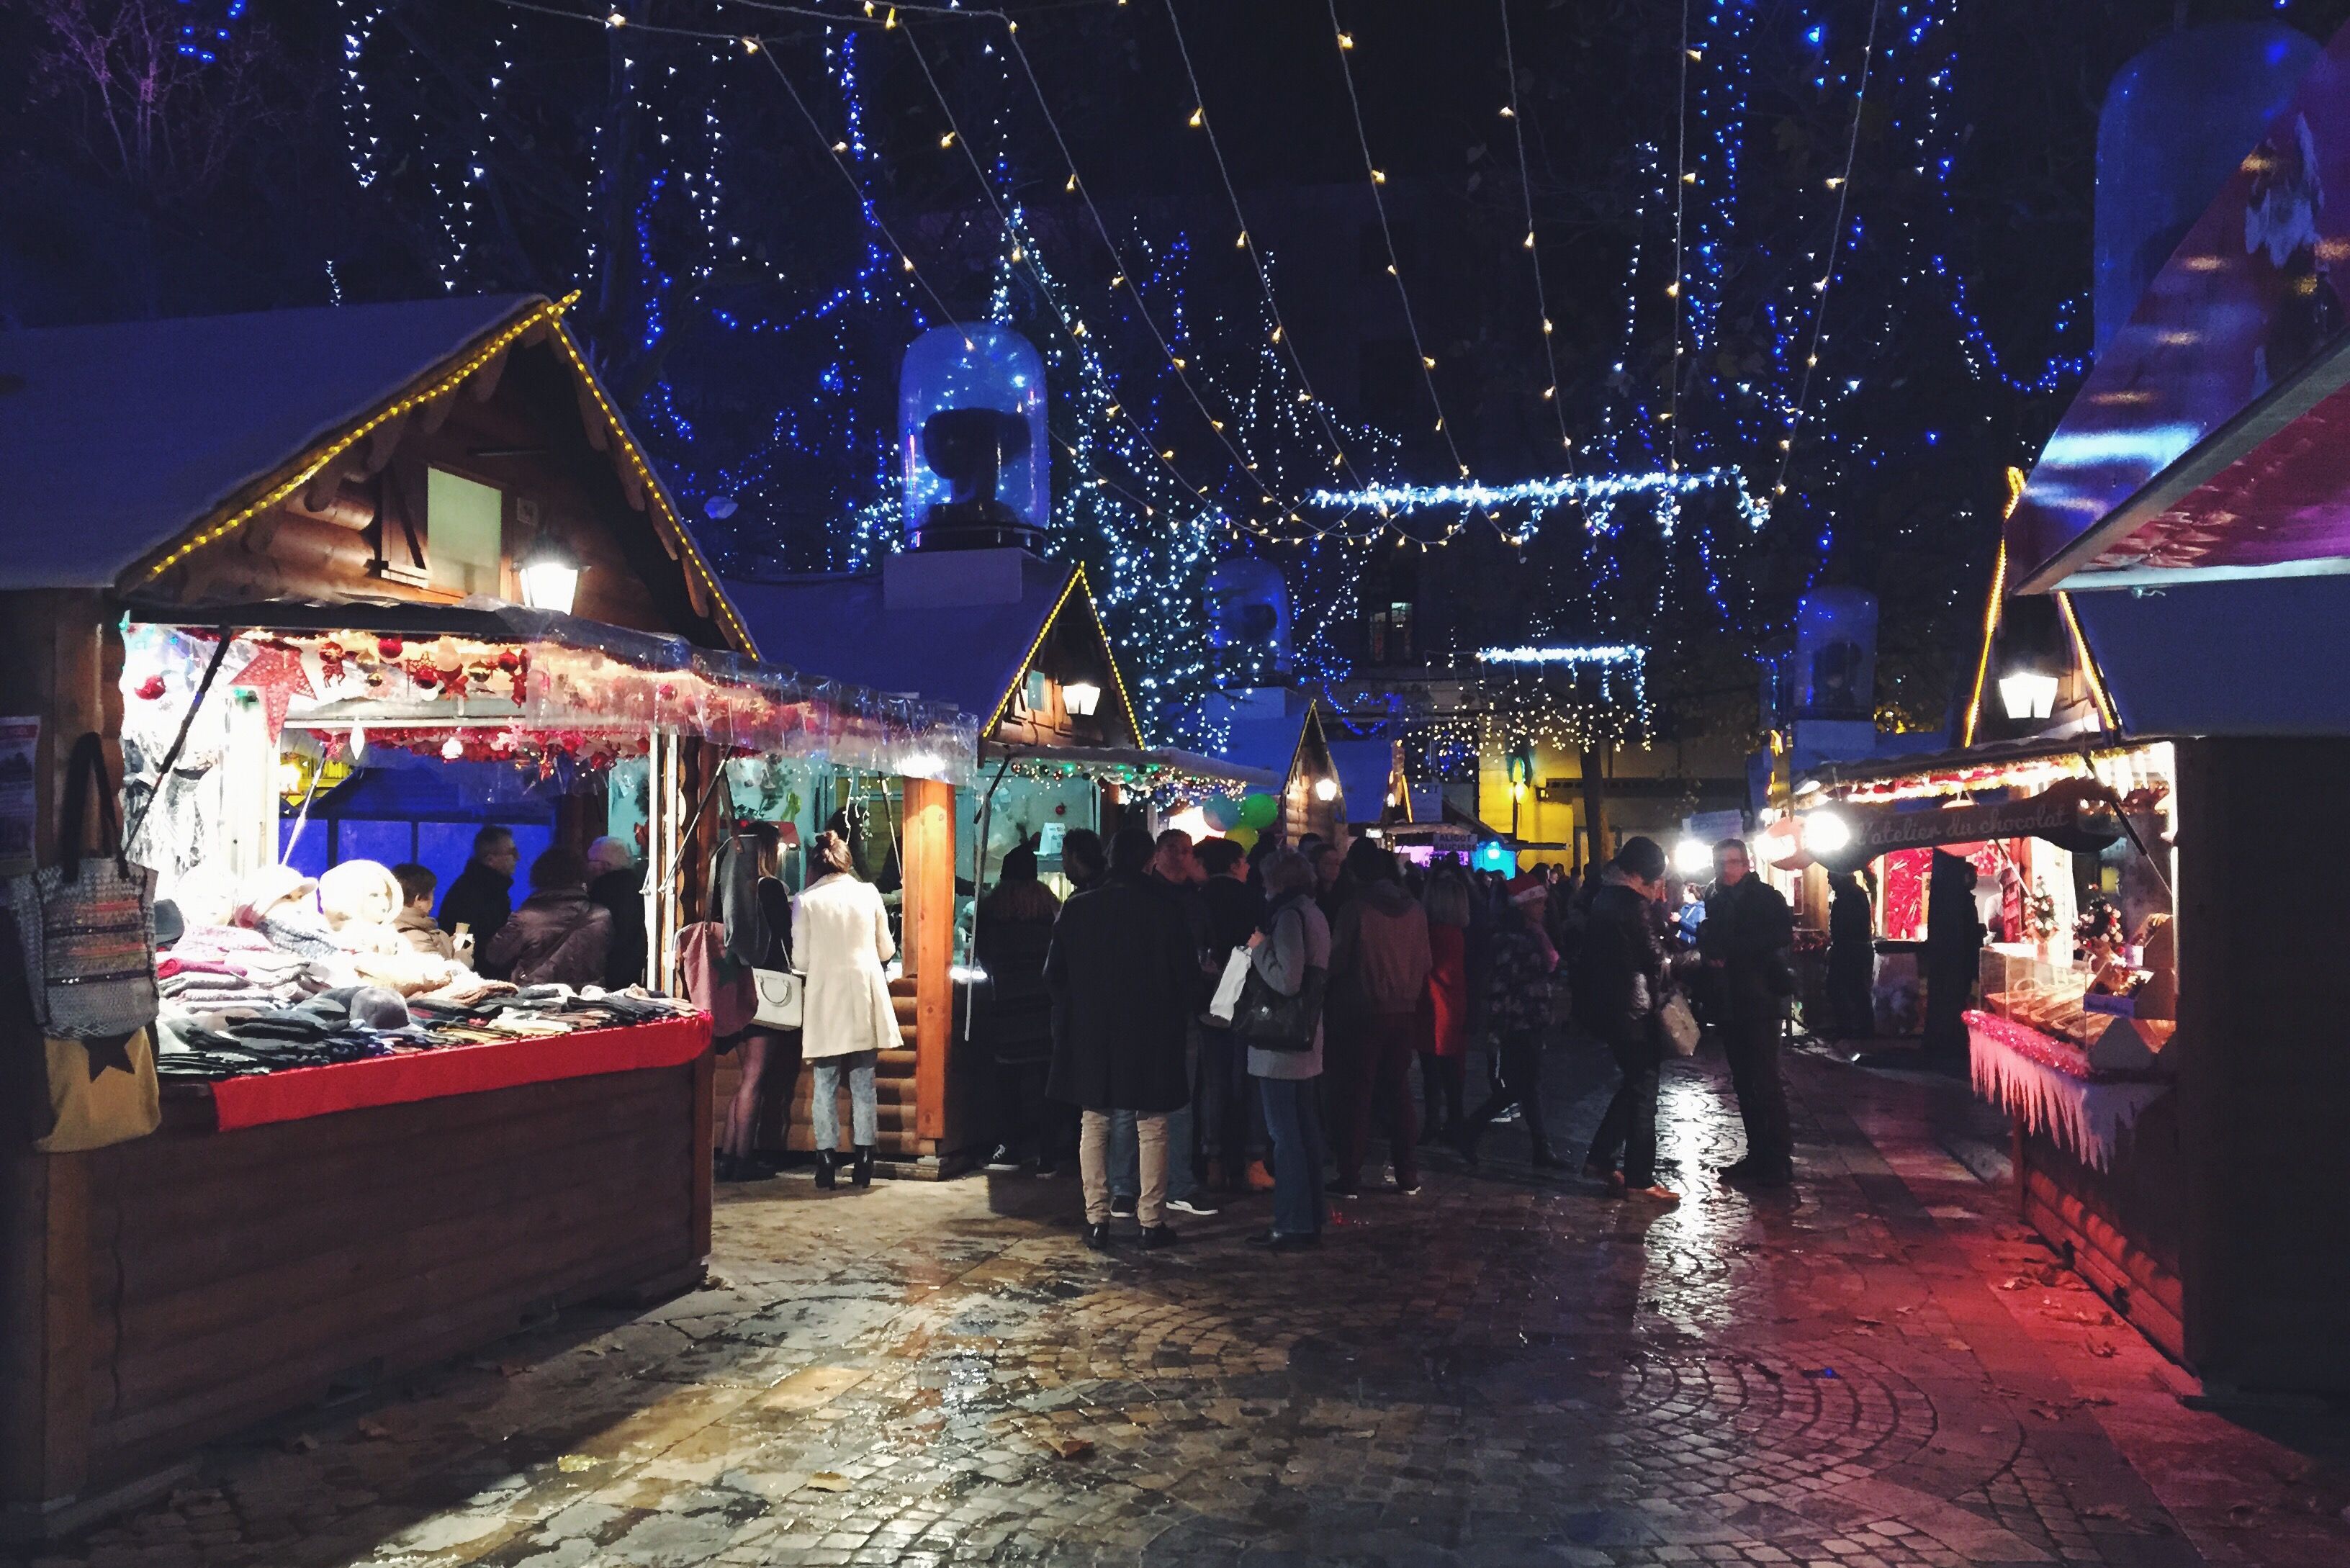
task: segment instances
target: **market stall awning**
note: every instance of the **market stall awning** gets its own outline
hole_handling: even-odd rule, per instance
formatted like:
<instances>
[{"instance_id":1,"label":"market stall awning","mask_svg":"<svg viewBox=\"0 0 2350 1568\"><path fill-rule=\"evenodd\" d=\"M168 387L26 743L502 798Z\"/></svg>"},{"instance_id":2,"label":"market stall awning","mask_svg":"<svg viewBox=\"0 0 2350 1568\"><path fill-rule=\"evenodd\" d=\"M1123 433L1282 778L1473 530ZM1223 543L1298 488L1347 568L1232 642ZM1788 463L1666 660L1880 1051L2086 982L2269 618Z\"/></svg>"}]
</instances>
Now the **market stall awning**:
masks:
<instances>
[{"instance_id":1,"label":"market stall awning","mask_svg":"<svg viewBox=\"0 0 2350 1568\"><path fill-rule=\"evenodd\" d=\"M1179 749L1103 746L1059 746L1047 749L1013 745L991 740L981 742L979 753L983 764L1027 763L1077 774L1134 784L1148 791L1185 787L1211 794L1276 789L1283 780L1272 772Z\"/></svg>"},{"instance_id":2,"label":"market stall awning","mask_svg":"<svg viewBox=\"0 0 2350 1568\"><path fill-rule=\"evenodd\" d=\"M1856 869L1888 854L1944 845L2035 837L2075 852L2099 852L2123 836L2111 791L2091 779L2065 779L2033 795L1952 805L1929 799L1874 805L1834 804L1818 808L1840 818L1849 836L1835 849L1822 847L1816 835L1803 838L1810 858L1834 870Z\"/></svg>"},{"instance_id":3,"label":"market stall awning","mask_svg":"<svg viewBox=\"0 0 2350 1568\"><path fill-rule=\"evenodd\" d=\"M972 722L953 706L815 677L674 638L493 601L453 605L259 605L194 609L134 606L126 657L156 670L156 695L208 661L203 652L224 632L234 640L218 675L224 688L266 686L272 729L364 723L388 744L459 743L452 753L491 761L534 754L524 732L576 732L578 750L631 755L653 729L672 730L729 749L957 782L971 775ZM155 639L189 650L175 659L147 645Z\"/></svg>"}]
</instances>

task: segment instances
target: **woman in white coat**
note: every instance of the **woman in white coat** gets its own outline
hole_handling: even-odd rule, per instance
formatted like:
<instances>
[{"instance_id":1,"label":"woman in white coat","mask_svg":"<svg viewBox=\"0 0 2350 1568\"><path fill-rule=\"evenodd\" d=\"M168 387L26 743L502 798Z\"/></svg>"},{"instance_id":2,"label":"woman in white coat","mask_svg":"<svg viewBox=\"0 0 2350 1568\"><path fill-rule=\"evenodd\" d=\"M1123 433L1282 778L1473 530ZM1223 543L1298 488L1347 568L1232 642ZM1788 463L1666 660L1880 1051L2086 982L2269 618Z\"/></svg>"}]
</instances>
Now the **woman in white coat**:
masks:
<instances>
[{"instance_id":1,"label":"woman in white coat","mask_svg":"<svg viewBox=\"0 0 2350 1568\"><path fill-rule=\"evenodd\" d=\"M794 904L792 952L805 978L802 1055L812 1066L812 1125L817 1157L816 1185L833 1189L838 1158L837 1087L845 1072L850 1085L855 1155L853 1181L858 1188L869 1185L878 1137L875 1076L879 1050L895 1047L900 1039L883 965L897 953L880 893L855 875L848 844L841 835L825 831L815 841L813 861L819 874Z\"/></svg>"}]
</instances>

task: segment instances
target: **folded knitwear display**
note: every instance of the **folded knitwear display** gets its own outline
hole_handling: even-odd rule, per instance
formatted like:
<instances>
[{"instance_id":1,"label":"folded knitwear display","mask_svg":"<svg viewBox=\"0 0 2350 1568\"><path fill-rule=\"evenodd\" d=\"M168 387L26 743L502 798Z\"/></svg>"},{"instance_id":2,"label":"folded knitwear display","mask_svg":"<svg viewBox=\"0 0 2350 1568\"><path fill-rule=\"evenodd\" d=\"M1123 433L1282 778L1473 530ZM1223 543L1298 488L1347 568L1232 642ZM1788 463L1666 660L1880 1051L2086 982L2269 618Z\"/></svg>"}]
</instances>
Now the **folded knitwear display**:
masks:
<instances>
[{"instance_id":1,"label":"folded knitwear display","mask_svg":"<svg viewBox=\"0 0 2350 1568\"><path fill-rule=\"evenodd\" d=\"M169 1082L214 1082L464 1045L539 1041L691 1016L696 1009L635 987L619 993L549 983L520 987L436 961L429 971L377 977L372 925L347 919L338 924L310 900L308 882L300 879L254 901L237 917L249 924L192 926L156 959L161 1010L155 1027L157 1072Z\"/></svg>"}]
</instances>

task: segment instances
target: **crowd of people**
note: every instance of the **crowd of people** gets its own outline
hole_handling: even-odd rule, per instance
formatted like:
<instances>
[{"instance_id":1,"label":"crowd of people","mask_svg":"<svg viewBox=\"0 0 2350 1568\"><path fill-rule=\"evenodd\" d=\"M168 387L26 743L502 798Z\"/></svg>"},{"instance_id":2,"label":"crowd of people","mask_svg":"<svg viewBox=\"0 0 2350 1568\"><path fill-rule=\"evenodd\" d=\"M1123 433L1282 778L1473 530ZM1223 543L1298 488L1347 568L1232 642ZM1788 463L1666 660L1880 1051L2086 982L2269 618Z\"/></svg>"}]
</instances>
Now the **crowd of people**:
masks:
<instances>
[{"instance_id":1,"label":"crowd of people","mask_svg":"<svg viewBox=\"0 0 2350 1568\"><path fill-rule=\"evenodd\" d=\"M1086 1240L1099 1249L1129 1217L1146 1250L1177 1243L1170 1214L1205 1217L1239 1195L1271 1194L1271 1223L1253 1239L1277 1250L1316 1245L1335 1199L1359 1199L1368 1183L1417 1196L1424 1148L1448 1145L1472 1171L1497 1122L1517 1122L1536 1170L1572 1168L1554 1142L1542 1091L1545 1055L1576 1041L1611 1058L1617 1084L1581 1168L1614 1198L1669 1205L1679 1196L1659 1180L1656 1116L1669 1004L1685 998L1721 1040L1744 1123L1746 1152L1721 1179L1767 1189L1793 1179L1792 1147L1777 1052L1793 981L1791 911L1733 837L1716 846L1711 886L1685 894L1655 841L1634 836L1586 877L1547 865L1508 877L1449 859L1412 866L1368 837L1341 848L1309 836L1292 848L1126 827L1108 838L1072 829L1060 845L1066 902L1044 883L1034 846L1012 848L974 914L971 1039L990 1063L998 1141L988 1168L1054 1175L1074 1159L1082 1182ZM739 1020L721 1042L740 1068L716 1144L721 1180L760 1179L776 1169L755 1147L762 1092L808 1066L818 1187L870 1183L879 1142L876 1063L900 1037L885 970L896 951L886 905L837 832L811 846L810 882L795 898L780 881L776 832L754 826L713 867L712 951L687 961L797 973L804 986L798 1030ZM483 972L525 982L622 987L644 977L643 871L619 839L541 852L518 905L511 894L520 860L510 831L491 826L445 895L425 867L394 867L406 903L396 926L420 950L469 951ZM1487 1091L1471 1106L1468 1068L1482 1054ZM850 1148L842 1150L837 1096L848 1088Z\"/></svg>"},{"instance_id":2,"label":"crowd of people","mask_svg":"<svg viewBox=\"0 0 2350 1568\"><path fill-rule=\"evenodd\" d=\"M1575 1038L1594 1041L1612 1057L1619 1083L1582 1167L1612 1197L1666 1205L1679 1200L1657 1173L1657 1095L1669 1043L1664 1012L1678 995L1713 1025L1728 1054L1746 1132L1746 1155L1717 1174L1726 1182L1769 1189L1793 1180L1792 1153L1777 1051L1794 981L1787 901L1752 871L1742 840L1718 845L1712 884L1690 917L1658 844L1634 836L1588 878L1546 866L1507 878L1450 861L1413 867L1367 837L1344 849L1309 837L1292 849L1124 828L1108 839L1073 830L1061 846L1067 902L1043 887L1032 851L1014 849L978 910L974 950L988 981L974 1001L973 1041L993 1054L1002 1137L989 1168L1053 1175L1074 1154L1081 1179L1087 1244L1107 1248L1130 1216L1145 1250L1177 1244L1170 1215L1211 1215L1235 1194L1271 1192L1271 1223L1253 1239L1276 1250L1316 1245L1334 1199L1363 1195L1377 1138L1386 1145L1385 1183L1406 1197L1421 1191L1421 1150L1440 1142L1472 1169L1497 1121L1514 1116L1536 1169L1571 1168L1554 1145L1541 1090L1545 1054ZM1469 1108L1468 1063L1482 1050L1490 1089Z\"/></svg>"}]
</instances>

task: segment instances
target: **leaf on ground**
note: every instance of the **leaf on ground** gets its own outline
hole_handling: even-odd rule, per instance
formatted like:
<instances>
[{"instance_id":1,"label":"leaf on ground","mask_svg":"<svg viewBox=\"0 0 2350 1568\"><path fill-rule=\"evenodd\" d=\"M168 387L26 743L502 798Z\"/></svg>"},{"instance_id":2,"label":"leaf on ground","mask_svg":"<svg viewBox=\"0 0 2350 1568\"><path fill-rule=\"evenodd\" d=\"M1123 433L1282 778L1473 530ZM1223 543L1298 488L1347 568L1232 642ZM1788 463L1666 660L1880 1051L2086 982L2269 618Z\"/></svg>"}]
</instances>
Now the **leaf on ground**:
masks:
<instances>
[{"instance_id":1,"label":"leaf on ground","mask_svg":"<svg viewBox=\"0 0 2350 1568\"><path fill-rule=\"evenodd\" d=\"M592 1469L600 1461L590 1456L573 1453L560 1456L556 1462L558 1471L565 1473L580 1473Z\"/></svg>"},{"instance_id":2,"label":"leaf on ground","mask_svg":"<svg viewBox=\"0 0 2350 1568\"><path fill-rule=\"evenodd\" d=\"M305 1432L289 1437L283 1440L281 1447L286 1452L297 1454L314 1451L318 1446L318 1439L314 1436Z\"/></svg>"},{"instance_id":3,"label":"leaf on ground","mask_svg":"<svg viewBox=\"0 0 2350 1568\"><path fill-rule=\"evenodd\" d=\"M1066 1461L1084 1459L1094 1451L1095 1444L1089 1439L1071 1437L1047 1440L1046 1448L1057 1458Z\"/></svg>"},{"instance_id":4,"label":"leaf on ground","mask_svg":"<svg viewBox=\"0 0 2350 1568\"><path fill-rule=\"evenodd\" d=\"M393 1435L390 1429L380 1422L370 1418L363 1418L355 1423L355 1428L359 1435L371 1440L381 1440L390 1438Z\"/></svg>"},{"instance_id":5,"label":"leaf on ground","mask_svg":"<svg viewBox=\"0 0 2350 1568\"><path fill-rule=\"evenodd\" d=\"M837 1493L849 1491L852 1484L847 1478L837 1472L820 1471L810 1475L804 1484L808 1489L821 1491Z\"/></svg>"}]
</instances>

